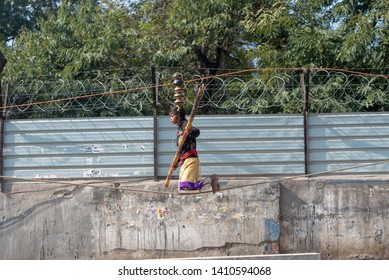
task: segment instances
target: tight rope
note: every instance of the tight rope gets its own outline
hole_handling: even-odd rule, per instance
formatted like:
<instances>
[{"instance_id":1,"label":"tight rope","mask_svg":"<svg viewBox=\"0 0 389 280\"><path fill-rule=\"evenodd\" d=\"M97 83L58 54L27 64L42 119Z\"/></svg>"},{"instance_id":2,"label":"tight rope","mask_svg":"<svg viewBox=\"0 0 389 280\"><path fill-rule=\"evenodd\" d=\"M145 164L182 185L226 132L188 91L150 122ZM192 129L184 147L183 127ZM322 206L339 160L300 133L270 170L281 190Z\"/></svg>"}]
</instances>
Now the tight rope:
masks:
<instances>
[{"instance_id":1,"label":"tight rope","mask_svg":"<svg viewBox=\"0 0 389 280\"><path fill-rule=\"evenodd\" d=\"M48 179L36 178L20 178L8 176L0 176L0 178L24 181L36 182L55 183L63 186L59 186L43 189L23 191L8 192L2 194L8 195L12 195L19 194L36 192L49 191L61 188L68 187L88 187L109 189L125 191L137 193L142 193L164 195L168 195L172 196L177 195L181 196L184 195L188 196L193 195L199 195L212 192L212 190L201 191L198 193L194 193L190 192L186 193L181 192L179 193L174 191L170 192L166 192L149 190L145 190L130 188L118 187L112 186L113 185L115 181L104 181L105 182L109 182L111 186L94 185L96 183L79 183L75 182L71 183L67 182ZM342 171L355 169L369 166L385 164L389 163L389 159L377 162L359 165L343 168L336 169L332 170L300 175L286 177L263 181L233 187L223 188L218 192L223 192L235 189L241 189L255 186L265 184L278 182L297 179L302 178L308 178L322 175L326 175ZM389 196L389 194L384 194L384 196Z\"/></svg>"}]
</instances>

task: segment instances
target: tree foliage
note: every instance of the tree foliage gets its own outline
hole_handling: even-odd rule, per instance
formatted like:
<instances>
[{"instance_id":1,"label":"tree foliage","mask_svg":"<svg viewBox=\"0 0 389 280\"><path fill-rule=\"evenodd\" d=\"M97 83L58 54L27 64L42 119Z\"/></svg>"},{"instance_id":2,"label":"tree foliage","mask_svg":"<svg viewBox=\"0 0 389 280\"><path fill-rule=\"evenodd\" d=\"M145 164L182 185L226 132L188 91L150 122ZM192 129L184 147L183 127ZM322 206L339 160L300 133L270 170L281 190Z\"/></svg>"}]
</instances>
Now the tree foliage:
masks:
<instances>
[{"instance_id":1,"label":"tree foliage","mask_svg":"<svg viewBox=\"0 0 389 280\"><path fill-rule=\"evenodd\" d=\"M53 12L55 12L58 6L58 1L52 0L37 0L33 1L29 0L4 0L0 2L0 41L5 42L14 39L20 32L22 28L35 29L37 22L38 18L47 18L47 15Z\"/></svg>"},{"instance_id":2,"label":"tree foliage","mask_svg":"<svg viewBox=\"0 0 389 280\"><path fill-rule=\"evenodd\" d=\"M376 67L383 67L388 54L388 29L387 22L389 14L388 9L388 1L373 0L353 1L345 0L341 1L325 0L296 1L292 0L274 0L271 5L266 5L251 13L246 23L247 29L256 43L251 54L253 59L259 59L259 64L268 66L307 67L367 68Z\"/></svg>"},{"instance_id":3,"label":"tree foliage","mask_svg":"<svg viewBox=\"0 0 389 280\"><path fill-rule=\"evenodd\" d=\"M16 14L11 17L22 24L1 24L10 28L1 28L0 33L8 38L18 35L7 55L12 64L20 64L11 72L22 71L23 66L27 73L34 75L44 74L42 69L50 69L50 73L66 74L73 72L99 69L103 65L108 68L148 65L178 66L204 68L210 70L221 68L246 68L254 65L260 67L323 67L358 68L385 67L388 57L388 1L374 0L351 1L347 0L224 0L186 0L94 1L6 1L0 9L0 13L10 16L14 14L5 12L9 8ZM29 9L20 9L23 4L34 3L33 14L28 14ZM10 8L11 3L20 3L18 10L15 4ZM33 73L30 68L37 68ZM18 16L24 19L18 21Z\"/></svg>"},{"instance_id":4,"label":"tree foliage","mask_svg":"<svg viewBox=\"0 0 389 280\"><path fill-rule=\"evenodd\" d=\"M201 69L208 69L212 75L216 69L223 67L246 67L250 65L246 58L245 42L243 37L245 32L243 22L247 13L256 1L242 0L222 0L217 1L201 0L196 1L186 0L167 1L163 0L143 1L138 10L142 16L139 27L141 46L145 46L153 52L150 57L152 62L157 65L184 66L190 65Z\"/></svg>"},{"instance_id":5,"label":"tree foliage","mask_svg":"<svg viewBox=\"0 0 389 280\"><path fill-rule=\"evenodd\" d=\"M337 29L341 36L342 40L337 58L345 68L378 68L387 67L389 59L389 28L388 24L389 18L389 1L385 0L375 0L373 1L366 0L362 1L342 1L334 5L333 18L340 24Z\"/></svg>"},{"instance_id":6,"label":"tree foliage","mask_svg":"<svg viewBox=\"0 0 389 280\"><path fill-rule=\"evenodd\" d=\"M140 59L132 56L132 49L135 38L132 33L131 22L126 11L111 5L102 7L97 1L87 0L78 5L68 2L61 5L56 13L49 14L47 18L38 20L37 25L37 30L32 31L24 29L15 41L11 49L7 52L7 56L12 63L9 67L8 71L14 79L25 76L38 76L54 75L62 77L75 77L86 71L102 71L106 69L127 67L130 62Z\"/></svg>"}]
</instances>

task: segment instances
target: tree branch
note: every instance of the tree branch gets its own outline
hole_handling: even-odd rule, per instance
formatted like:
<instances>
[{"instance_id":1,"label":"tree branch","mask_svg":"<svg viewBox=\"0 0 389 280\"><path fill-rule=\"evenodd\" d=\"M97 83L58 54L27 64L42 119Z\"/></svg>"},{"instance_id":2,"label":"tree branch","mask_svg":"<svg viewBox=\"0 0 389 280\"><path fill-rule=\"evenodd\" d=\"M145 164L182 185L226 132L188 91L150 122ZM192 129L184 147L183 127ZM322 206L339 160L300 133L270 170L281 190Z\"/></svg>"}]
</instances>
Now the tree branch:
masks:
<instances>
[{"instance_id":1,"label":"tree branch","mask_svg":"<svg viewBox=\"0 0 389 280\"><path fill-rule=\"evenodd\" d=\"M7 62L7 61L4 56L2 52L1 51L0 49L0 73L1 73Z\"/></svg>"},{"instance_id":2,"label":"tree branch","mask_svg":"<svg viewBox=\"0 0 389 280\"><path fill-rule=\"evenodd\" d=\"M221 55L223 52L223 48L219 47L217 47L216 51L216 55L215 60L211 61L204 53L199 46L194 46L193 49L194 52L198 59L199 59L201 66L207 69L210 69L210 73L212 74L216 73L218 68L220 67Z\"/></svg>"}]
</instances>

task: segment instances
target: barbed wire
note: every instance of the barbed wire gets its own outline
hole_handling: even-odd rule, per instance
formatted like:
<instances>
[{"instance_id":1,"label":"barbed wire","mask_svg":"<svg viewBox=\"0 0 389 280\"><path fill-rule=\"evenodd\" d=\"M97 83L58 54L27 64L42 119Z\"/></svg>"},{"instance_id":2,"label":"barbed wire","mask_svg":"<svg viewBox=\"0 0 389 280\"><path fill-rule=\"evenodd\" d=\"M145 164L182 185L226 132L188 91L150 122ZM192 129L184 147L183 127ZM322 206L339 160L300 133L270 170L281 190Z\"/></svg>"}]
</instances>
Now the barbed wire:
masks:
<instances>
[{"instance_id":1,"label":"barbed wire","mask_svg":"<svg viewBox=\"0 0 389 280\"><path fill-rule=\"evenodd\" d=\"M172 77L175 72L181 72L185 81L185 94L186 106L191 107L194 97L195 89L199 82L205 83L206 87L199 108L199 113L214 114L287 113L301 113L303 109L301 74L308 78L306 85L309 92L309 110L316 113L325 112L343 112L380 111L389 109L389 76L335 69L304 69L300 68L290 69L285 68L236 70L232 69L218 70L218 75L210 75L200 69L186 69L160 68L156 72L157 85L153 84L150 72L141 71L128 76L116 77L109 75L93 79L77 80L59 80L25 79L11 82L4 81L6 96L6 103L2 108L6 110L8 118L76 117L115 116L151 115L153 108L153 90L157 89L157 100L159 113L167 113L167 108L174 105Z\"/></svg>"}]
</instances>

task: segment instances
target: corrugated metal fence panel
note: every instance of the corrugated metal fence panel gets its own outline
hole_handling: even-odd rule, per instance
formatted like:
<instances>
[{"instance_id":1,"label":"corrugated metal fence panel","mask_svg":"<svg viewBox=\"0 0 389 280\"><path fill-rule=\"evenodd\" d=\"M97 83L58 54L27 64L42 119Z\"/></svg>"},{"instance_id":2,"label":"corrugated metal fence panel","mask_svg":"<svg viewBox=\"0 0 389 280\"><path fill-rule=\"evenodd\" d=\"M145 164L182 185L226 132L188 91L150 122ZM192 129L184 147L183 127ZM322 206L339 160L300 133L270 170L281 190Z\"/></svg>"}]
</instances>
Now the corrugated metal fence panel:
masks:
<instances>
[{"instance_id":1,"label":"corrugated metal fence panel","mask_svg":"<svg viewBox=\"0 0 389 280\"><path fill-rule=\"evenodd\" d=\"M11 120L5 122L4 151L4 175L22 178L69 178L127 176L153 176L154 169L153 142L153 118L117 118L113 119L105 118L97 119L55 119L33 120Z\"/></svg>"},{"instance_id":2,"label":"corrugated metal fence panel","mask_svg":"<svg viewBox=\"0 0 389 280\"><path fill-rule=\"evenodd\" d=\"M202 175L206 176L215 173L222 175L259 175L300 174L304 173L304 149L303 120L301 116L293 115L244 115L222 116L197 116L194 123L201 131L197 143L202 169ZM168 117L162 117L159 121L159 171L158 176L166 176L176 148L176 127L171 124ZM177 175L177 169L173 175Z\"/></svg>"},{"instance_id":3,"label":"corrugated metal fence panel","mask_svg":"<svg viewBox=\"0 0 389 280\"><path fill-rule=\"evenodd\" d=\"M72 178L95 177L154 177L153 117L129 117L125 118L66 119L23 120L9 120L5 121L4 158L4 175L22 178ZM197 142L204 176L214 173L222 175L241 176L291 175L304 174L304 163L303 118L299 115L236 115L232 116L197 116L194 125L200 128L201 134ZM389 113L359 114L343 114L309 115L309 173L323 172L377 162L389 159ZM162 178L166 176L176 148L175 139L176 127L170 123L169 117L163 116L158 119L158 176ZM389 164L380 164L342 171L349 174L361 174L365 173L384 174L389 171Z\"/></svg>"},{"instance_id":4,"label":"corrugated metal fence panel","mask_svg":"<svg viewBox=\"0 0 389 280\"><path fill-rule=\"evenodd\" d=\"M350 174L386 174L389 170L389 164L383 164L371 165L354 169L353 167L366 165L389 159L389 113L359 113L353 114L350 113L346 114L309 115L309 173L324 172L347 168L353 168L346 170L340 170L339 172Z\"/></svg>"}]
</instances>

